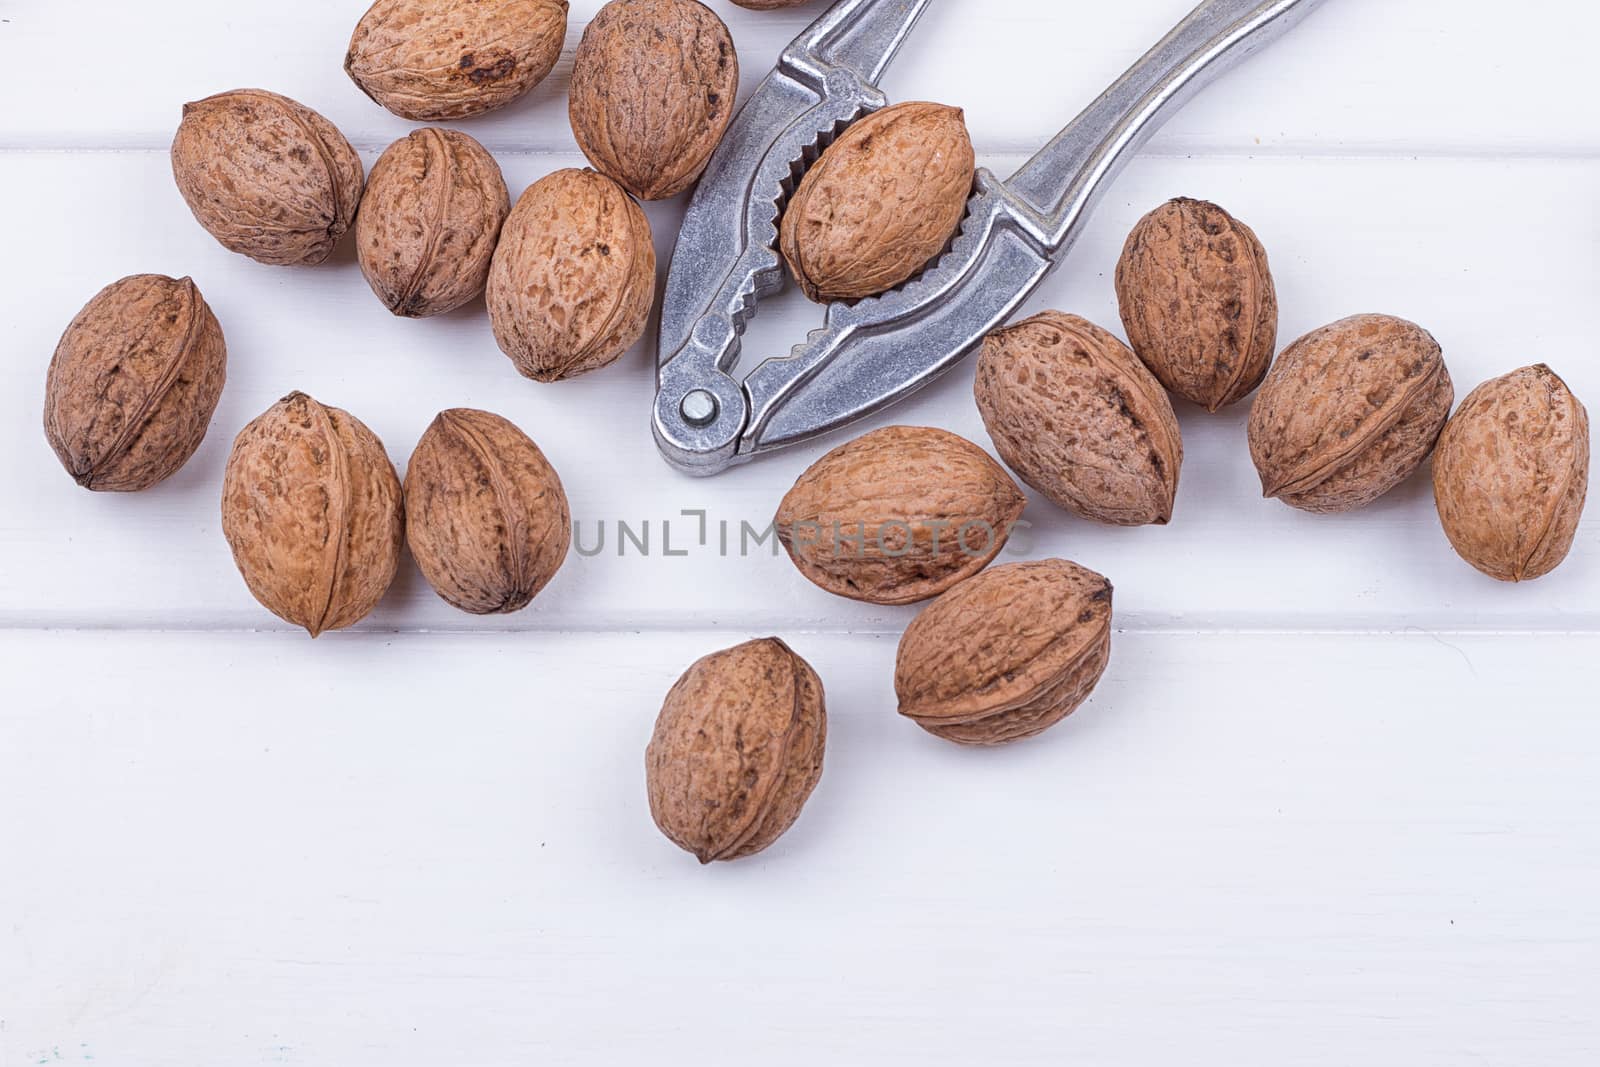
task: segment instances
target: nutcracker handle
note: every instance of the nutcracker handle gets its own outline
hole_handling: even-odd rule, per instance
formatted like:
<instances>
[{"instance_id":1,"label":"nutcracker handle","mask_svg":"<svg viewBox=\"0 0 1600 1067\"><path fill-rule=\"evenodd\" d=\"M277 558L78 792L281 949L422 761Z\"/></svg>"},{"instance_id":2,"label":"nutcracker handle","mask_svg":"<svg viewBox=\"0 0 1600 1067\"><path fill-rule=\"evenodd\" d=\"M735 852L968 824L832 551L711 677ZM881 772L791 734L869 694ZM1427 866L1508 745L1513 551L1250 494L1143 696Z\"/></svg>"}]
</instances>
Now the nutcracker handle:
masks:
<instances>
[{"instance_id":1,"label":"nutcracker handle","mask_svg":"<svg viewBox=\"0 0 1600 1067\"><path fill-rule=\"evenodd\" d=\"M1043 219L1050 248L1059 248L1130 159L1169 117L1218 77L1287 33L1321 4L1324 0L1209 0L1198 7L1011 178L1005 185Z\"/></svg>"}]
</instances>

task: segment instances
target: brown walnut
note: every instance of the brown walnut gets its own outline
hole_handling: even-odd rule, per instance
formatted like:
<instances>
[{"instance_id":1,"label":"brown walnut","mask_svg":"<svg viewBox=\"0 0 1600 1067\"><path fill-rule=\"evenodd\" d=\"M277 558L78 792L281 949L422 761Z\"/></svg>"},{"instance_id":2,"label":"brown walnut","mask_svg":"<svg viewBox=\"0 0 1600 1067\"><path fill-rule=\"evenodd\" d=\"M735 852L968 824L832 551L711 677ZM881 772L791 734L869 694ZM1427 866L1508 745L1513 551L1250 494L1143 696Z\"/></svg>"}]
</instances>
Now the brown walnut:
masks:
<instances>
[{"instance_id":1,"label":"brown walnut","mask_svg":"<svg viewBox=\"0 0 1600 1067\"><path fill-rule=\"evenodd\" d=\"M390 146L373 167L357 220L357 245L360 267L373 291L395 315L417 318L443 314L464 305L483 293L499 234L510 209L509 195L497 162L474 138L455 131L432 128L419 130Z\"/></svg>"},{"instance_id":2,"label":"brown walnut","mask_svg":"<svg viewBox=\"0 0 1600 1067\"><path fill-rule=\"evenodd\" d=\"M1133 350L1170 392L1213 411L1241 400L1261 383L1275 353L1279 307L1266 253L1253 230L1213 203L1179 198L1151 212L1137 225L1128 240L1115 276L1121 314Z\"/></svg>"},{"instance_id":3,"label":"brown walnut","mask_svg":"<svg viewBox=\"0 0 1600 1067\"><path fill-rule=\"evenodd\" d=\"M643 200L663 200L684 191L700 176L732 118L739 81L739 66L732 38L719 16L695 0L612 0L599 10L585 31L575 56L569 101L569 118L579 146L594 167Z\"/></svg>"},{"instance_id":4,"label":"brown walnut","mask_svg":"<svg viewBox=\"0 0 1600 1067\"><path fill-rule=\"evenodd\" d=\"M376 606L396 574L402 536L402 496L400 483L379 439L355 417L296 391L246 426L236 438L225 472L222 502L222 528L244 581L260 603L282 619L307 630L313 636L355 624Z\"/></svg>"},{"instance_id":5,"label":"brown walnut","mask_svg":"<svg viewBox=\"0 0 1600 1067\"><path fill-rule=\"evenodd\" d=\"M884 605L908 604L934 597L983 569L1001 552L1027 500L1006 472L978 446L946 430L895 425L872 432L830 451L803 474L778 507L775 523L778 536L801 574L824 590L848 598Z\"/></svg>"},{"instance_id":6,"label":"brown walnut","mask_svg":"<svg viewBox=\"0 0 1600 1067\"><path fill-rule=\"evenodd\" d=\"M49 442L68 473L84 488L103 491L135 491L149 488L175 473L198 450L220 398L226 375L226 347L220 325L192 280L137 274L108 285L83 308L68 327L55 350L47 376L44 427Z\"/></svg>"},{"instance_id":7,"label":"brown walnut","mask_svg":"<svg viewBox=\"0 0 1600 1067\"><path fill-rule=\"evenodd\" d=\"M559 58L567 26L568 0L377 0L362 18L351 37L344 69L363 92L394 114L413 121L436 122L459 119L501 108L524 95L547 76Z\"/></svg>"},{"instance_id":8,"label":"brown walnut","mask_svg":"<svg viewBox=\"0 0 1600 1067\"><path fill-rule=\"evenodd\" d=\"M693 664L671 689L661 710L646 755L647 789L651 814L664 835L704 863L742 858L765 850L793 825L822 774L827 724L822 683L809 664L774 637L711 654Z\"/></svg>"},{"instance_id":9,"label":"brown walnut","mask_svg":"<svg viewBox=\"0 0 1600 1067\"><path fill-rule=\"evenodd\" d=\"M569 169L551 174L526 190L508 217L492 261L487 290L488 309L497 342L523 375L546 382L575 377L614 362L641 337L654 301L656 260L648 222L642 210L614 181L592 171Z\"/></svg>"},{"instance_id":10,"label":"brown walnut","mask_svg":"<svg viewBox=\"0 0 1600 1067\"><path fill-rule=\"evenodd\" d=\"M851 300L881 294L914 277L945 249L963 220L974 182L975 157L961 110L937 104L910 101L889 107L857 121L832 144L808 171L784 213L780 229L780 247L790 269L807 296L816 301Z\"/></svg>"},{"instance_id":11,"label":"brown walnut","mask_svg":"<svg viewBox=\"0 0 1600 1067\"><path fill-rule=\"evenodd\" d=\"M537 445L506 418L471 408L442 411L423 435L411 457L404 482L407 542L424 576L440 597L463 611L479 615L515 612L524 608L545 587L564 562L571 540L570 510L560 479Z\"/></svg>"},{"instance_id":12,"label":"brown walnut","mask_svg":"<svg viewBox=\"0 0 1600 1067\"><path fill-rule=\"evenodd\" d=\"M935 735L964 745L999 745L1037 735L1065 718L1087 699L1102 675L1109 659L1113 590L1107 579L1076 564L1058 559L1007 564L990 570L954 587L925 609L906 630L899 647L895 678L900 713Z\"/></svg>"},{"instance_id":13,"label":"brown walnut","mask_svg":"<svg viewBox=\"0 0 1600 1067\"><path fill-rule=\"evenodd\" d=\"M1157 380L1119 339L1080 317L1048 312L990 335L983 343L976 374L975 394L982 417L1003 460L1026 482L1062 508L1093 521L1126 526L1168 523L1172 515L1183 457L1181 432L1169 399Z\"/></svg>"},{"instance_id":14,"label":"brown walnut","mask_svg":"<svg viewBox=\"0 0 1600 1067\"><path fill-rule=\"evenodd\" d=\"M226 248L269 265L314 265L325 261L353 222L362 193L363 171L361 160L344 136L322 116L287 97L257 89L240 89L187 104L170 152L176 183L197 221Z\"/></svg>"},{"instance_id":15,"label":"brown walnut","mask_svg":"<svg viewBox=\"0 0 1600 1067\"><path fill-rule=\"evenodd\" d=\"M1416 470L1431 453L1448 416L1455 392L1438 343L1426 330L1406 320L1382 315L1360 315L1326 326L1294 342L1280 355L1253 403L1248 424L1249 446L1266 495L1309 512L1334 513L1364 507L1388 492Z\"/></svg>"},{"instance_id":16,"label":"brown walnut","mask_svg":"<svg viewBox=\"0 0 1600 1067\"><path fill-rule=\"evenodd\" d=\"M1540 578L1557 568L1571 551L1586 502L1590 460L1589 424L1586 409L1554 372L1541 363L1492 380L1473 391L1446 425L1435 452L1433 470L1436 503L1445 532L1460 556L1480 571L1502 581L1517 582Z\"/></svg>"}]
</instances>

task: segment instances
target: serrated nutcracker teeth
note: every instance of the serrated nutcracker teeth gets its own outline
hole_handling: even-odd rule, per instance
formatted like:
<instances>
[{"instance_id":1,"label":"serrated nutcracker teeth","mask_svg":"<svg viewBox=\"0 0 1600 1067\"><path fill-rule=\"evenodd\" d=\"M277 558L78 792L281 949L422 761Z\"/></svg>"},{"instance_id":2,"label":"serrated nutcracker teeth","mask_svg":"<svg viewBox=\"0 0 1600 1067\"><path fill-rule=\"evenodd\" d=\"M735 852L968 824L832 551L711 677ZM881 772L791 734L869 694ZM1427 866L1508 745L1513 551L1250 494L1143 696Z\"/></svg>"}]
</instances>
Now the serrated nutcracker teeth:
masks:
<instances>
[{"instance_id":1,"label":"serrated nutcracker teeth","mask_svg":"<svg viewBox=\"0 0 1600 1067\"><path fill-rule=\"evenodd\" d=\"M781 218L806 175L824 153L858 118L836 120L827 128L816 132L815 138L802 146L798 156L788 161L788 174L780 180L771 195L753 195L752 204L771 204L770 216L763 211L758 222L752 221L749 238L753 256L758 248L771 250L771 262L756 262L738 292L738 302L733 311L733 320L741 332L755 316L761 299L782 289L785 278L785 265L779 250Z\"/></svg>"}]
</instances>

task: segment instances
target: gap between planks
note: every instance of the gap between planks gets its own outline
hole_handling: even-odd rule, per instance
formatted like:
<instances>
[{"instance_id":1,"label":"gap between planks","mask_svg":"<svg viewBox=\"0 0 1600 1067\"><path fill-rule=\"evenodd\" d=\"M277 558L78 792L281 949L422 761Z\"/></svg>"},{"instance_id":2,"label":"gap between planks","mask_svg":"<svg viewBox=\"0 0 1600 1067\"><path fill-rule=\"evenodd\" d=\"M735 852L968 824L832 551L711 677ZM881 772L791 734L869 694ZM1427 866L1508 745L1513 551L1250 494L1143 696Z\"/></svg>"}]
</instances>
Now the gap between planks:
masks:
<instances>
[{"instance_id":1,"label":"gap between planks","mask_svg":"<svg viewBox=\"0 0 1600 1067\"><path fill-rule=\"evenodd\" d=\"M1600 160L1600 146L1483 145L1414 145L1350 142L1273 141L1248 144L1208 140L1186 141L1181 139L1150 147L1136 154L1140 159L1251 159L1384 162L1436 161L1470 163L1590 163ZM141 137L119 144L115 138L97 141L39 139L31 140L0 140L0 155L163 154L170 152L170 140L156 141ZM576 157L580 152L574 142L499 142L491 138L483 143L493 154L511 157ZM979 159L1023 162L1044 146L1053 133L1027 144L1004 142L975 145ZM358 137L350 142L359 153L378 155L393 142Z\"/></svg>"},{"instance_id":2,"label":"gap between planks","mask_svg":"<svg viewBox=\"0 0 1600 1067\"><path fill-rule=\"evenodd\" d=\"M906 627L821 628L808 625L788 625L778 622L771 625L689 626L647 625L626 627L555 625L549 626L388 628L368 627L324 633L317 640L323 642L359 639L428 638L503 638L519 636L628 638L664 634L732 638L742 635L780 631L784 635L825 638L899 638ZM1600 629L1549 627L1431 629L1422 627L1183 627L1137 626L1112 628L1115 634L1135 638L1240 639L1327 637L1334 638L1400 638L1525 639L1570 638L1600 640ZM0 622L0 642L9 637L38 634L109 636L181 636L300 635L305 631L292 627L192 627L76 624L57 627Z\"/></svg>"}]
</instances>

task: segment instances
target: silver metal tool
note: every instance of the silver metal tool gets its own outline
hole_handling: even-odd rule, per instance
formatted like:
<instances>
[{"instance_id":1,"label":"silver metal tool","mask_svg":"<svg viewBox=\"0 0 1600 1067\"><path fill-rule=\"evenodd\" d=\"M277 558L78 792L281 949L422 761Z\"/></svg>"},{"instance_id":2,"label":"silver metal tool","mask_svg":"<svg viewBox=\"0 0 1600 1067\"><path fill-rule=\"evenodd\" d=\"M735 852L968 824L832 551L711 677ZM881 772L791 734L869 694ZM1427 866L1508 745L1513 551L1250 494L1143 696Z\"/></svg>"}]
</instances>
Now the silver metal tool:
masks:
<instances>
[{"instance_id":1,"label":"silver metal tool","mask_svg":"<svg viewBox=\"0 0 1600 1067\"><path fill-rule=\"evenodd\" d=\"M690 474L711 475L759 454L823 435L902 399L953 366L1014 314L1070 248L1086 216L1121 168L1166 118L1229 67L1275 40L1318 6L1323 0L1207 0L1008 181L980 169L965 221L951 249L918 278L878 298L829 305L825 324L788 355L770 358L735 378L743 331L759 300L782 289L785 269L776 250L779 216L807 168L848 124L887 104L876 85L930 0L839 0L784 51L779 63L733 121L692 198L672 261L661 323L654 433L665 459Z\"/></svg>"}]
</instances>

